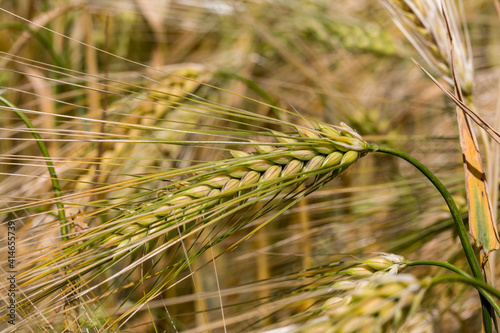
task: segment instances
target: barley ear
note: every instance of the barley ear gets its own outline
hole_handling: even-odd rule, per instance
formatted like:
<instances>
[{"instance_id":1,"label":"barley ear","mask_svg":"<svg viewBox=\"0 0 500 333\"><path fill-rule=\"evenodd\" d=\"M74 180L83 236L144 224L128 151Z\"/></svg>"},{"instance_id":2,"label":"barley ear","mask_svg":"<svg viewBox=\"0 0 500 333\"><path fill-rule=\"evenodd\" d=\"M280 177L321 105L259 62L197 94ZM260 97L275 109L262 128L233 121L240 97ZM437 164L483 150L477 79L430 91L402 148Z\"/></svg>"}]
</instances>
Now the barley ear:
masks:
<instances>
[{"instance_id":1,"label":"barley ear","mask_svg":"<svg viewBox=\"0 0 500 333\"><path fill-rule=\"evenodd\" d=\"M314 182L319 180L315 176L326 174L337 176L367 153L369 145L352 129L345 124L335 127L322 124L318 129L296 128L295 134L287 134L271 131L278 143L287 144L277 148L270 145L252 141L254 152L230 150L232 157L222 162L223 167L209 172L204 172L186 181L180 181L173 191L167 191L159 198L152 209L150 202L147 206L137 208L132 214L126 214L120 219L127 221L136 219L135 223L107 234L103 244L116 246L117 250L130 249L131 253L136 253L134 249L144 243L141 238L153 239L145 244L149 252L155 247L153 241L176 225L183 225L200 217L203 225L203 215L208 213L215 217L219 211L228 210L227 203L233 202L241 205L249 200L264 199L273 195L294 184L301 184L309 178ZM215 223L212 218L209 223Z\"/></svg>"}]
</instances>

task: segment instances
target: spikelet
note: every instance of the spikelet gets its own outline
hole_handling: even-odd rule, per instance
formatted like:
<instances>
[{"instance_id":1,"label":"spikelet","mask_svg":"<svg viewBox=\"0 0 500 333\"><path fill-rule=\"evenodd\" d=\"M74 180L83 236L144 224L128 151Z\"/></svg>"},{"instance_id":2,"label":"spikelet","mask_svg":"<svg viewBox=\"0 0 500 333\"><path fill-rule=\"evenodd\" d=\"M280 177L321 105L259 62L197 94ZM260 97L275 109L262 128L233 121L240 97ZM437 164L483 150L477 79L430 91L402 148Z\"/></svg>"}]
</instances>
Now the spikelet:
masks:
<instances>
[{"instance_id":1,"label":"spikelet","mask_svg":"<svg viewBox=\"0 0 500 333\"><path fill-rule=\"evenodd\" d=\"M394 254L384 253L380 253L380 255L365 260L361 260L350 263L355 264L339 271L339 274L345 274L354 277L362 278L371 276L375 275L392 274L396 274L402 271L406 266L406 262L404 258L400 256Z\"/></svg>"}]
</instances>

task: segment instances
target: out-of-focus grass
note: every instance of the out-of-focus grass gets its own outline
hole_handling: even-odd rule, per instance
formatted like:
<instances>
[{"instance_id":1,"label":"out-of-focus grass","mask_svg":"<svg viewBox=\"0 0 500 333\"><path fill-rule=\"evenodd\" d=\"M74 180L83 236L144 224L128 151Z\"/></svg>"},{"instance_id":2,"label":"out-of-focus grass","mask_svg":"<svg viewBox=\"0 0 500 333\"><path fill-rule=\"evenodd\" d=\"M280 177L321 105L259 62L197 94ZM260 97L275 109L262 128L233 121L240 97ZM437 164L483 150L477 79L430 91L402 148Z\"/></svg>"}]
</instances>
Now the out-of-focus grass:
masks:
<instances>
[{"instance_id":1,"label":"out-of-focus grass","mask_svg":"<svg viewBox=\"0 0 500 333\"><path fill-rule=\"evenodd\" d=\"M257 114L307 126L306 116L334 124L344 120L368 140L408 151L435 171L459 200L464 200L461 163L452 105L409 59L417 56L406 43L381 6L376 1L136 1L116 0L112 1L23 1L2 3L0 45L2 95L26 114L46 143L62 187L66 215L72 218L70 235L77 235L155 198L169 180L149 176L229 156L227 150L243 146L189 145L189 140L228 141L235 131L257 131L258 126L280 131L279 125L266 122ZM40 301L34 309L37 321L21 322L31 313L17 313L22 329L55 331L120 330L126 332L185 331L261 331L306 318L323 297L316 291L336 281L324 267L336 261L367 257L378 251L393 252L411 259L440 259L467 267L455 238L449 213L442 206L442 200L424 179L406 164L385 156L371 156L360 161L350 172L315 192L233 250L219 255L263 222L258 219L216 245L167 280L157 280L153 274L183 253L168 254L155 261L146 261L124 275L113 276L130 264L124 261L98 277L109 282L76 299ZM60 232L53 192L45 162L27 128L9 108L1 108L0 183L2 224L15 219L17 226L17 263L19 272L26 270L58 246ZM497 77L494 34L500 24L488 0L466 5L477 69L476 104L479 110L495 110ZM437 333L480 328L478 303L473 292L456 285L440 289L440 298L423 300L423 308L431 318ZM90 291L93 286L84 284L91 272L82 274L72 287ZM256 116L242 121L231 108L245 110ZM432 269L411 269L417 275L441 274ZM144 302L140 300L157 287L156 297ZM141 302L146 305L124 317L119 317ZM499 116L493 111L482 115L490 121ZM0 258L6 264L5 237ZM196 246L198 239L191 238L188 245ZM0 328L13 329L2 321ZM72 292L69 284L62 294ZM60 267L62 277L68 267ZM20 290L29 291L29 283Z\"/></svg>"}]
</instances>

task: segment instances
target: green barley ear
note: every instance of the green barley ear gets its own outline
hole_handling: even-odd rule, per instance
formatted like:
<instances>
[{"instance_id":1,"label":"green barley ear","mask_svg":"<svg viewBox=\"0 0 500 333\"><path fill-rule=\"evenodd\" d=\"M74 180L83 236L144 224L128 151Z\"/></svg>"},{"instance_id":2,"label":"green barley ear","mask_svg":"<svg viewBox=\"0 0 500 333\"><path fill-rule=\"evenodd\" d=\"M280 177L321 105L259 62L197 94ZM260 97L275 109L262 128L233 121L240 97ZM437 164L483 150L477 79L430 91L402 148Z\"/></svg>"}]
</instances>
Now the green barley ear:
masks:
<instances>
[{"instance_id":1,"label":"green barley ear","mask_svg":"<svg viewBox=\"0 0 500 333\"><path fill-rule=\"evenodd\" d=\"M314 181L322 180L317 176L327 176L331 178L337 176L368 152L368 143L351 128L344 124L333 126L318 124L318 129L312 129L297 127L295 134L286 134L274 131L271 132L278 144L284 144L278 147L253 141L255 152L231 150L232 158L216 162L220 167L213 171L209 170L182 182L185 185L175 187L173 191L168 191L154 203L134 210L133 214L124 214L121 218L128 226L107 234L104 244L114 246L118 249L130 249L123 254L134 250L143 238L151 238L155 240L167 230L172 230L177 226L181 226L206 214L216 214L227 208L225 203L232 202L240 206L257 197L261 200L274 196L287 188L300 184L310 177ZM154 247L153 242L147 242L147 247L150 252ZM155 215L154 211L162 211ZM130 224L134 220L138 222Z\"/></svg>"},{"instance_id":2,"label":"green barley ear","mask_svg":"<svg viewBox=\"0 0 500 333\"><path fill-rule=\"evenodd\" d=\"M136 206L102 224L68 240L68 244L76 244L52 255L47 260L57 265L35 267L18 280L20 285L34 286L32 293L44 292L39 301L52 296L70 280L79 280L80 274L95 273L73 291L74 298L90 291L84 287L91 285L94 290L108 281L106 274L124 265L123 272L131 272L147 261L168 257L170 263L160 268L160 272L169 279L174 279L206 251L241 229L259 219L259 225L240 241L245 240L271 221L277 214L265 219L261 219L268 211L283 212L305 196L338 176L373 148L352 129L345 125L333 126L323 124L315 129L298 128L292 133L266 132L267 136L274 136L276 143L242 142L252 151L232 150L227 153L228 158L181 169L174 169L161 174L161 179L171 176L169 186L157 192L158 197ZM28 297L19 300L19 308L29 312L36 303ZM147 297L154 298L164 289L157 284ZM228 251L240 243L237 242L222 251ZM60 272L60 267L71 267L71 270ZM379 267L366 266L373 272Z\"/></svg>"}]
</instances>

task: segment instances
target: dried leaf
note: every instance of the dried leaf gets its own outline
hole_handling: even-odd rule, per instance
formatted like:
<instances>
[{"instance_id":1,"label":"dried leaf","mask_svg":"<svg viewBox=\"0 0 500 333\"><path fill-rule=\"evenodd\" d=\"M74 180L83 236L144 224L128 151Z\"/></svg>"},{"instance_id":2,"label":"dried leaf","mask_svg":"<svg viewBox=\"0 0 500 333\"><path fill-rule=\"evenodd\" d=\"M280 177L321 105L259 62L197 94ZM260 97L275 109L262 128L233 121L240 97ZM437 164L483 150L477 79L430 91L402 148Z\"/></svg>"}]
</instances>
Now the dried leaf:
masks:
<instances>
[{"instance_id":1,"label":"dried leaf","mask_svg":"<svg viewBox=\"0 0 500 333\"><path fill-rule=\"evenodd\" d=\"M484 170L480 154L476 146L474 137L468 120L466 114L487 132L487 133L500 144L500 134L492 128L465 104L464 104L457 88L457 93L460 97L456 97L439 83L436 79L414 60L413 60L435 84L447 94L457 104L457 113L460 141L463 157L465 172L465 177L467 196L469 211L469 230L479 248L483 249L486 254L500 248L497 228L492 218L491 209ZM453 75L455 80L457 76ZM457 87L458 82L455 82Z\"/></svg>"}]
</instances>

